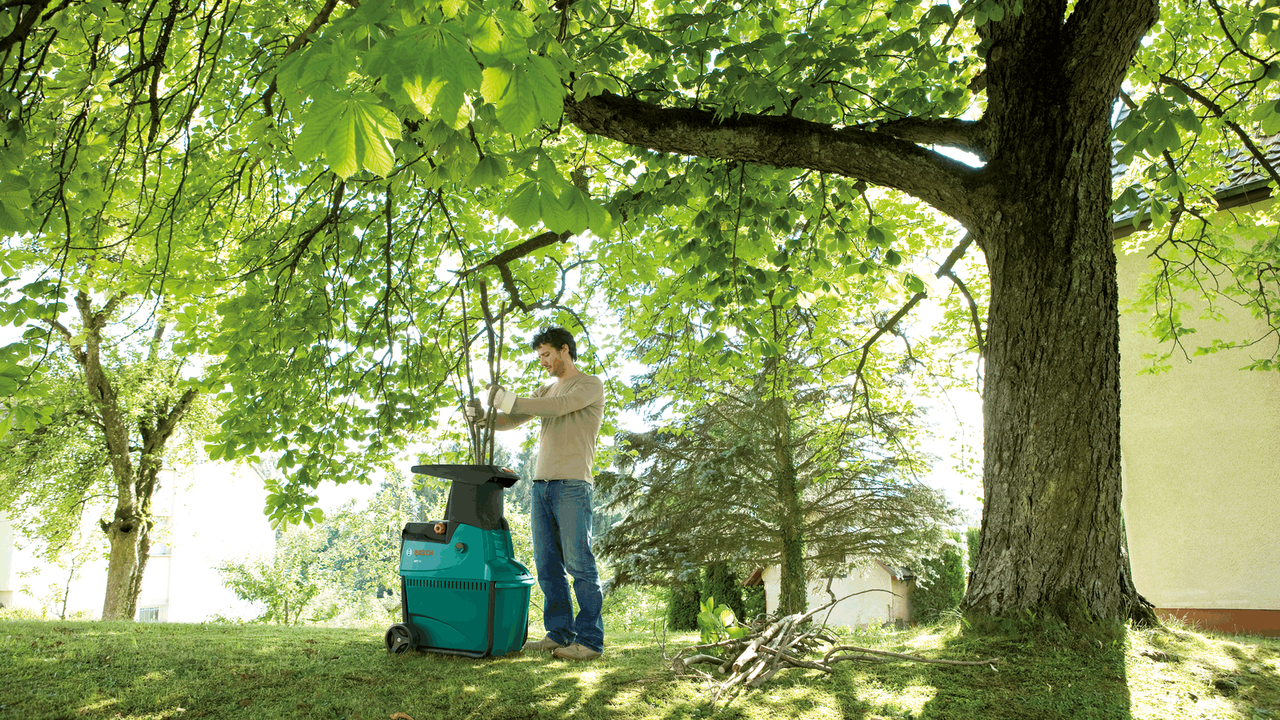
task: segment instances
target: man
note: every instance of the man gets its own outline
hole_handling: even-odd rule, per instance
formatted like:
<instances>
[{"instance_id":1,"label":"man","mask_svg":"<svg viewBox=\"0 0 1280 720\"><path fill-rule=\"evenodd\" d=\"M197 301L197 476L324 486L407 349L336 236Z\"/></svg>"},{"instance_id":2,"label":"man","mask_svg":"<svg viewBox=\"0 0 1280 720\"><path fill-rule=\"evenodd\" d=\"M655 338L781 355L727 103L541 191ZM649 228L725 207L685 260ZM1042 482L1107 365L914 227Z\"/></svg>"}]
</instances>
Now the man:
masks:
<instances>
[{"instance_id":1,"label":"man","mask_svg":"<svg viewBox=\"0 0 1280 720\"><path fill-rule=\"evenodd\" d=\"M538 457L533 482L531 518L536 571L544 597L545 637L524 647L549 652L557 657L578 660L593 660L603 653L604 631L601 613L603 598L592 548L592 467L596 441L603 414L603 385L599 378L580 372L576 366L577 352L573 335L563 328L553 327L536 334L531 344L543 369L557 381L539 388L531 397L520 397L496 384L490 388L489 405L496 412L495 428L506 431L537 417L541 419ZM573 578L573 591L580 609L574 618L566 572ZM479 408L466 410L469 421L478 422L485 418Z\"/></svg>"}]
</instances>

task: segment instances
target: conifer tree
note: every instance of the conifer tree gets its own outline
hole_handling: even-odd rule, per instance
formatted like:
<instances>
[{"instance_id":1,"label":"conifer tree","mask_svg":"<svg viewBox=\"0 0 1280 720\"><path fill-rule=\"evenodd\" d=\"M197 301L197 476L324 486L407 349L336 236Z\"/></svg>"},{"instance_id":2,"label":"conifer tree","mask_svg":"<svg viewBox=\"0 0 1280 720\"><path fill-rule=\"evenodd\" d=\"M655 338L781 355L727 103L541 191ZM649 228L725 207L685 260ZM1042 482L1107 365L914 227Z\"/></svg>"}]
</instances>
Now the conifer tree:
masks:
<instances>
[{"instance_id":1,"label":"conifer tree","mask_svg":"<svg viewBox=\"0 0 1280 720\"><path fill-rule=\"evenodd\" d=\"M694 378L660 365L641 386L639 397L662 399L667 411L675 404L687 410L660 430L622 435L620 472L598 476L597 485L626 516L600 541L600 553L615 564L615 582L656 582L687 567L731 562L781 566L780 611L795 612L805 608L807 580L869 558L900 565L931 553L945 540L944 529L955 518L955 510L937 491L916 481L925 464L907 425L911 407L900 397L901 386L891 381L868 392L861 383L839 375L839 360L841 343L830 327L840 316L824 305L821 312L775 312L771 338L784 355L761 360L755 375L741 385L710 372Z\"/></svg>"}]
</instances>

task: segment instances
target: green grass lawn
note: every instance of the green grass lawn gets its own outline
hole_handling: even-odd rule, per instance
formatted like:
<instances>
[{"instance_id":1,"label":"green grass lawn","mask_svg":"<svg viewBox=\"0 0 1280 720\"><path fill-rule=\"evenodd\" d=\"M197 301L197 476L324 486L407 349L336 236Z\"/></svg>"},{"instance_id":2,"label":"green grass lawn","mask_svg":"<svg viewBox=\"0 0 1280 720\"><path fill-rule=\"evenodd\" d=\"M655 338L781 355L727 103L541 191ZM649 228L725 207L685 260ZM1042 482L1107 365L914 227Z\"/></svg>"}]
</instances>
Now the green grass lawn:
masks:
<instances>
[{"instance_id":1,"label":"green grass lawn","mask_svg":"<svg viewBox=\"0 0 1280 720\"><path fill-rule=\"evenodd\" d=\"M313 718L445 720L519 718L703 718L711 715L706 683L672 676L659 639L644 632L610 632L605 658L584 665L521 652L497 659L476 660L427 654L388 655L379 630L302 627L30 621L0 619L0 719L53 720L60 718L188 719L201 718ZM899 663L872 665L840 664L832 676L809 670L790 670L714 713L722 718L1036 718L1240 718L1244 720L1280 720L1280 640L1204 634L1182 626L1129 632L1123 640L1106 643L1042 629L979 634L953 623L898 632L883 631L845 635L849 643L947 660L1003 657L996 669ZM666 637L668 656L696 637L686 634Z\"/></svg>"}]
</instances>

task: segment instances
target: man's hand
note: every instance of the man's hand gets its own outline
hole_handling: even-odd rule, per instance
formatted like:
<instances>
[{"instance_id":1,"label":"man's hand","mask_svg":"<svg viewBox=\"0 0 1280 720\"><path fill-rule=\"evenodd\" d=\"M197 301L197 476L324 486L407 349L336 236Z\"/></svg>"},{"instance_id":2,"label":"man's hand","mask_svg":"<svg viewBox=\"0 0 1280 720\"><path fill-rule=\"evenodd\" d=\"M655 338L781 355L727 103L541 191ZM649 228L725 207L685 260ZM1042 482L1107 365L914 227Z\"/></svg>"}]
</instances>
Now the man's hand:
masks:
<instances>
[{"instance_id":1,"label":"man's hand","mask_svg":"<svg viewBox=\"0 0 1280 720\"><path fill-rule=\"evenodd\" d=\"M485 421L487 414L485 410L478 399L473 398L463 405L463 415L469 423L474 425L479 424Z\"/></svg>"},{"instance_id":2,"label":"man's hand","mask_svg":"<svg viewBox=\"0 0 1280 720\"><path fill-rule=\"evenodd\" d=\"M505 413L511 413L517 395L503 388L499 385L495 384L489 386L489 407L500 410Z\"/></svg>"}]
</instances>

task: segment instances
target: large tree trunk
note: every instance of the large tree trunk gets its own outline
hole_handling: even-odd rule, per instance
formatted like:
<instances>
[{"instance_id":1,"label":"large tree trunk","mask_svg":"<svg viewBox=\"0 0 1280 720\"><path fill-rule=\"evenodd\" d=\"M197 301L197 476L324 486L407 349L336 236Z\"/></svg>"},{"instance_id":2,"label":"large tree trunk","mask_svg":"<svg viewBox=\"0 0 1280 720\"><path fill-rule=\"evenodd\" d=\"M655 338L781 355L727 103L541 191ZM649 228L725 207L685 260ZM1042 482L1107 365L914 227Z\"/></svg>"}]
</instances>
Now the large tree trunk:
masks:
<instances>
[{"instance_id":1,"label":"large tree trunk","mask_svg":"<svg viewBox=\"0 0 1280 720\"><path fill-rule=\"evenodd\" d=\"M1121 521L1119 340L1115 259L1110 235L1103 222L1074 222L1087 208L1094 215L1111 204L1106 196L1083 205L1076 196L1008 205L995 226L983 233L991 280L985 408L984 506L981 549L966 601L967 608L995 615L1046 607L1063 616L1082 609L1097 617L1126 617L1133 599L1123 593L1129 571L1125 559ZM1027 187L1042 187L1064 180L1062 168L1042 165ZM1091 175L1106 174L1106 157L1094 159ZM1070 169L1065 181L1072 184L1085 169Z\"/></svg>"},{"instance_id":2,"label":"large tree trunk","mask_svg":"<svg viewBox=\"0 0 1280 720\"><path fill-rule=\"evenodd\" d=\"M1020 58L1016 66L994 62L989 66L990 119L1001 131L993 141L994 209L982 227L970 227L986 255L991 283L984 406L985 435L984 502L981 548L964 605L969 613L1008 616L1027 610L1059 617L1074 624L1101 619L1124 619L1142 605L1131 583L1121 515L1119 332L1116 263L1110 221L1111 189L1110 117L1115 90L1127 67L1127 55L1095 70L1113 78L1093 88L1072 75L1061 27L1031 20L994 41Z\"/></svg>"}]
</instances>

